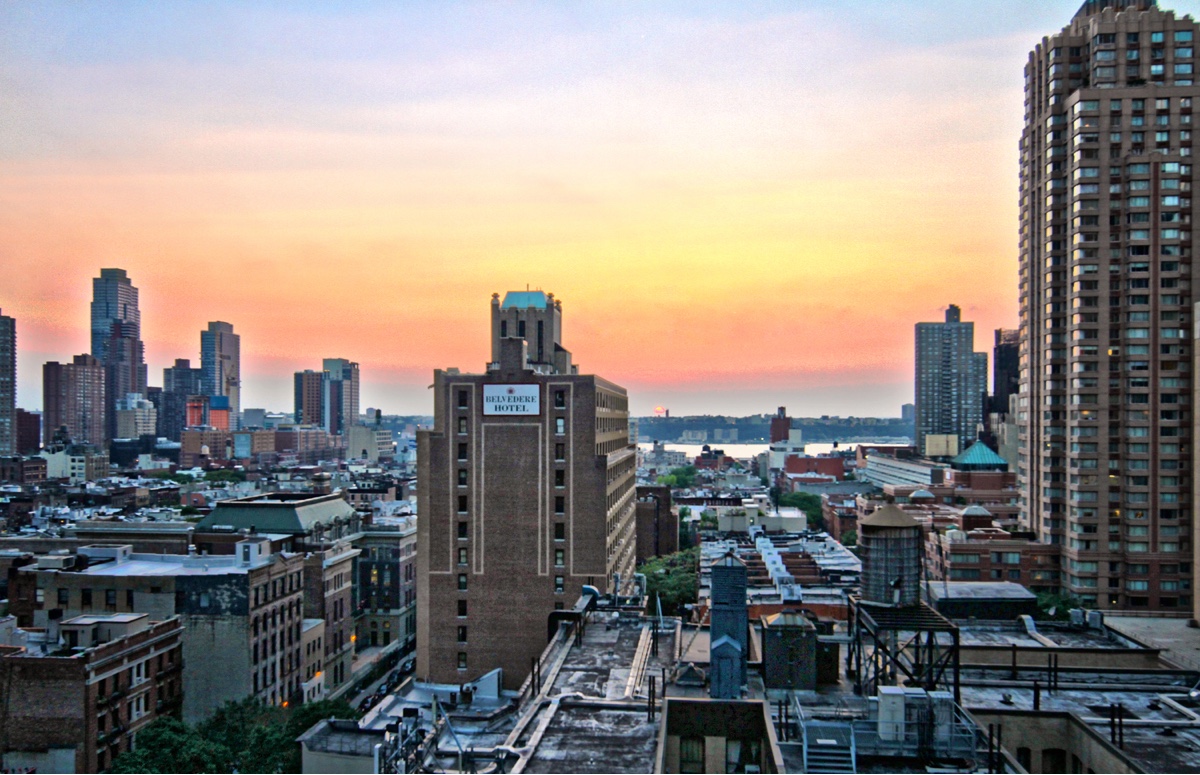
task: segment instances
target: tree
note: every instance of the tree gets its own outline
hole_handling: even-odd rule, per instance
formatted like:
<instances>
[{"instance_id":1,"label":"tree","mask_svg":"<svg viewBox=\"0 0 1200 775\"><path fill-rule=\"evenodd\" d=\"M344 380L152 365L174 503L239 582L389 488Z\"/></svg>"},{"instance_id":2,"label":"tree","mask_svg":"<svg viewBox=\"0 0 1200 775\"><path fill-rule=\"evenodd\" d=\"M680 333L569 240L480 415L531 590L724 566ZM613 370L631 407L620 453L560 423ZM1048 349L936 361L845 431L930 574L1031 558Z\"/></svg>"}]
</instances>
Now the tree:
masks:
<instances>
[{"instance_id":1,"label":"tree","mask_svg":"<svg viewBox=\"0 0 1200 775\"><path fill-rule=\"evenodd\" d=\"M1071 595L1065 595L1058 593L1050 593L1044 592L1037 595L1037 602L1039 609L1039 614L1038 618L1051 621L1065 621L1069 619L1069 611L1073 608L1082 608L1083 606L1079 599Z\"/></svg>"},{"instance_id":2,"label":"tree","mask_svg":"<svg viewBox=\"0 0 1200 775\"><path fill-rule=\"evenodd\" d=\"M782 507L792 507L800 509L806 513L808 526L813 529L823 529L823 515L820 497L809 493L784 493L779 496L778 505Z\"/></svg>"},{"instance_id":3,"label":"tree","mask_svg":"<svg viewBox=\"0 0 1200 775\"><path fill-rule=\"evenodd\" d=\"M841 543L848 548L855 547L857 544L857 532L854 530L849 530L842 533L841 538Z\"/></svg>"},{"instance_id":4,"label":"tree","mask_svg":"<svg viewBox=\"0 0 1200 775\"><path fill-rule=\"evenodd\" d=\"M206 472L204 477L206 481L219 483L238 482L242 482L246 481L246 472L227 469L220 469Z\"/></svg>"},{"instance_id":5,"label":"tree","mask_svg":"<svg viewBox=\"0 0 1200 775\"><path fill-rule=\"evenodd\" d=\"M696 547L650 560L638 570L647 578L647 603L649 610L653 611L656 596L661 602L664 615L683 615L683 605L694 604L697 600L699 581L698 567L699 551Z\"/></svg>"},{"instance_id":6,"label":"tree","mask_svg":"<svg viewBox=\"0 0 1200 775\"><path fill-rule=\"evenodd\" d=\"M169 716L156 720L137 735L138 750L125 752L113 760L110 770L115 773L219 773L232 772L234 767L234 757L227 746L207 740L195 730L174 717Z\"/></svg>"},{"instance_id":7,"label":"tree","mask_svg":"<svg viewBox=\"0 0 1200 775\"><path fill-rule=\"evenodd\" d=\"M360 714L343 699L301 704L290 711L284 729L284 746L287 750L283 772L298 773L302 771L302 750L300 744L294 742L297 738L320 721L327 718L348 719L356 719ZM251 769L247 772L261 771Z\"/></svg>"},{"instance_id":8,"label":"tree","mask_svg":"<svg viewBox=\"0 0 1200 775\"><path fill-rule=\"evenodd\" d=\"M691 487L695 482L697 471L695 467L690 465L673 469L670 472L670 476L674 478L676 487L685 488Z\"/></svg>"},{"instance_id":9,"label":"tree","mask_svg":"<svg viewBox=\"0 0 1200 775\"><path fill-rule=\"evenodd\" d=\"M157 479L168 481L172 481L179 484L187 484L194 481L190 476L180 473L174 473L166 469L145 471L140 475L144 478Z\"/></svg>"},{"instance_id":10,"label":"tree","mask_svg":"<svg viewBox=\"0 0 1200 775\"><path fill-rule=\"evenodd\" d=\"M691 516L691 508L688 506L682 506L679 510L679 516L681 520L684 520Z\"/></svg>"},{"instance_id":11,"label":"tree","mask_svg":"<svg viewBox=\"0 0 1200 775\"><path fill-rule=\"evenodd\" d=\"M301 773L301 749L296 739L323 718L355 719L359 715L343 700L328 700L286 708L265 705L258 699L252 697L225 703L207 719L192 728L173 716L160 719L138 734L138 750L123 754L113 761L112 771L120 773L211 773L232 772Z\"/></svg>"}]
</instances>

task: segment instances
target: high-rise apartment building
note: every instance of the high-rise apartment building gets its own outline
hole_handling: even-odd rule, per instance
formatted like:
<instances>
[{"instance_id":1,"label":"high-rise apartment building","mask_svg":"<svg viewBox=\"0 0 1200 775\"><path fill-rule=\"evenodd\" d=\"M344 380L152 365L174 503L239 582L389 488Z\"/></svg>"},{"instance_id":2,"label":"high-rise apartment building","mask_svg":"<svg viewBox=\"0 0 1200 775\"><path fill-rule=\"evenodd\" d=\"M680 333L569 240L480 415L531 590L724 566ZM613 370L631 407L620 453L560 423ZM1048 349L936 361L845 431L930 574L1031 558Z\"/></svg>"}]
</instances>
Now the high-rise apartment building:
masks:
<instances>
[{"instance_id":1,"label":"high-rise apartment building","mask_svg":"<svg viewBox=\"0 0 1200 775\"><path fill-rule=\"evenodd\" d=\"M176 359L173 367L164 368L163 377L163 390L160 402L157 426L159 435L173 441L180 441L182 432L188 425L187 408L189 396L202 395L203 371L199 368L192 368L189 359Z\"/></svg>"},{"instance_id":2,"label":"high-rise apartment building","mask_svg":"<svg viewBox=\"0 0 1200 775\"><path fill-rule=\"evenodd\" d=\"M918 323L915 327L915 426L917 446L923 455L952 456L968 448L977 436L977 428L984 418L984 400L987 390L987 354L974 352L974 323L961 321L960 308L951 304L945 312L945 321L941 323Z\"/></svg>"},{"instance_id":3,"label":"high-rise apartment building","mask_svg":"<svg viewBox=\"0 0 1200 775\"><path fill-rule=\"evenodd\" d=\"M147 392L147 367L144 361L143 344L141 340L131 334L132 330L127 323L114 322L105 350L107 360L104 364L106 375L106 393L108 402L106 406L106 432L109 439L118 437L116 425L117 402L130 395L144 397Z\"/></svg>"},{"instance_id":4,"label":"high-rise apartment building","mask_svg":"<svg viewBox=\"0 0 1200 775\"><path fill-rule=\"evenodd\" d=\"M16 454L17 450L16 397L16 330L14 318L0 314L0 456Z\"/></svg>"},{"instance_id":5,"label":"high-rise apartment building","mask_svg":"<svg viewBox=\"0 0 1200 775\"><path fill-rule=\"evenodd\" d=\"M71 364L49 362L43 365L43 426L44 442L49 446L60 428L65 427L70 440L78 444L92 444L107 449L106 422L106 376L104 367L92 355L76 355Z\"/></svg>"},{"instance_id":6,"label":"high-rise apartment building","mask_svg":"<svg viewBox=\"0 0 1200 775\"><path fill-rule=\"evenodd\" d=\"M323 360L323 369L329 376L329 383L330 396L329 401L330 415L327 419L326 425L329 432L334 434L345 435L350 427L359 423L359 364L345 359L334 358Z\"/></svg>"},{"instance_id":7,"label":"high-rise apartment building","mask_svg":"<svg viewBox=\"0 0 1200 775\"><path fill-rule=\"evenodd\" d=\"M125 270L113 268L101 269L100 277L93 278L93 299L91 303L91 323L92 355L106 368L106 392L109 402L105 407L105 439L92 442L104 444L116 435L116 399L134 393L145 396L147 392L147 370L144 360L144 351L140 333L140 313L138 303L138 290L131 282Z\"/></svg>"},{"instance_id":8,"label":"high-rise apartment building","mask_svg":"<svg viewBox=\"0 0 1200 775\"><path fill-rule=\"evenodd\" d=\"M547 644L547 621L556 609L573 607L587 584L608 593L632 580L635 556L635 451L628 436L628 402L626 390L595 375L580 375L560 341L561 302L540 291L510 293L492 298L492 361L481 375L438 370L434 375L434 427L418 434L417 676L439 682L462 683L502 667L504 688L517 688Z\"/></svg>"},{"instance_id":9,"label":"high-rise apartment building","mask_svg":"<svg viewBox=\"0 0 1200 775\"><path fill-rule=\"evenodd\" d=\"M1018 393L1019 389L1019 329L996 329L993 353L993 389L990 396L988 412L999 414L1007 414L1009 410L1009 397Z\"/></svg>"},{"instance_id":10,"label":"high-rise apartment building","mask_svg":"<svg viewBox=\"0 0 1200 775\"><path fill-rule=\"evenodd\" d=\"M1021 331L1018 466L1023 518L1044 542L1062 546L1063 591L1099 608L1188 610L1192 603L1192 418L1193 356L1189 349L1194 285L1192 224L1198 214L1193 196L1193 104L1200 96L1196 73L1197 24L1156 7L1154 0L1088 0L1061 31L1044 39L1031 52L1025 70L1025 126L1021 140L1020 235L1020 299Z\"/></svg>"},{"instance_id":11,"label":"high-rise apartment building","mask_svg":"<svg viewBox=\"0 0 1200 775\"><path fill-rule=\"evenodd\" d=\"M237 429L238 417L240 409L240 336L234 333L233 326L228 323L217 321L208 323L208 328L201 332L201 364L204 394L211 396L222 396L228 398L231 429Z\"/></svg>"},{"instance_id":12,"label":"high-rise apartment building","mask_svg":"<svg viewBox=\"0 0 1200 775\"><path fill-rule=\"evenodd\" d=\"M311 425L325 427L326 419L329 415L329 374L323 371L306 370L294 373L294 421L299 424Z\"/></svg>"},{"instance_id":13,"label":"high-rise apartment building","mask_svg":"<svg viewBox=\"0 0 1200 775\"><path fill-rule=\"evenodd\" d=\"M108 347L114 323L121 323L123 335L140 340L140 313L138 303L138 290L131 282L125 270L113 268L101 269L100 276L93 279L93 299L91 303L91 354L102 363L107 363Z\"/></svg>"}]
</instances>

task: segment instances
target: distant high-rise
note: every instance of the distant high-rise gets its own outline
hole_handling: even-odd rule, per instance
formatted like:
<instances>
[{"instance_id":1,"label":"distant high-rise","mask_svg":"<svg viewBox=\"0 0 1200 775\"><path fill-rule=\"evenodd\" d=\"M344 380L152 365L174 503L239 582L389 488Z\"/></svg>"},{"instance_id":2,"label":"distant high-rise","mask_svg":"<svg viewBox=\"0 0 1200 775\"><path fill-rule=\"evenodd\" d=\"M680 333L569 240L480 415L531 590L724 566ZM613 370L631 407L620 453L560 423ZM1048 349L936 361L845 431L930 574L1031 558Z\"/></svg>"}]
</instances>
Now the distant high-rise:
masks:
<instances>
[{"instance_id":1,"label":"distant high-rise","mask_svg":"<svg viewBox=\"0 0 1200 775\"><path fill-rule=\"evenodd\" d=\"M231 428L236 430L240 408L240 336L234 333L232 324L217 321L208 323L208 328L201 332L201 367L203 375L203 392L210 396L223 396L228 398Z\"/></svg>"},{"instance_id":2,"label":"distant high-rise","mask_svg":"<svg viewBox=\"0 0 1200 775\"><path fill-rule=\"evenodd\" d=\"M99 277L93 279L93 299L91 303L91 354L102 363L107 363L108 347L115 323L120 323L122 335L140 340L140 315L138 303L138 290L131 282L125 270L113 268L101 269Z\"/></svg>"},{"instance_id":3,"label":"distant high-rise","mask_svg":"<svg viewBox=\"0 0 1200 775\"><path fill-rule=\"evenodd\" d=\"M295 423L325 427L328 414L329 384L329 374L323 371L306 370L294 373L294 419Z\"/></svg>"},{"instance_id":4,"label":"distant high-rise","mask_svg":"<svg viewBox=\"0 0 1200 775\"><path fill-rule=\"evenodd\" d=\"M42 414L28 411L18 408L16 412L16 453L23 455L35 454L40 450L42 435L41 429L42 425Z\"/></svg>"},{"instance_id":5,"label":"distant high-rise","mask_svg":"<svg viewBox=\"0 0 1200 775\"><path fill-rule=\"evenodd\" d=\"M69 440L78 443L88 443L107 449L109 437L106 432L106 376L104 367L92 355L76 355L71 364L48 362L43 366L43 437L46 444L50 444L61 427L66 427Z\"/></svg>"},{"instance_id":6,"label":"distant high-rise","mask_svg":"<svg viewBox=\"0 0 1200 775\"><path fill-rule=\"evenodd\" d=\"M1200 202L1193 192L1193 116L1200 94L1196 53L1198 26L1191 18L1158 8L1152 0L1089 0L1061 31L1040 40L1025 66L1025 123L1020 145L1020 391L1016 405L1020 444L1017 466L1023 520L1043 542L1062 546L1061 572L1051 578L1085 607L1188 612L1198 599L1193 591L1195 534L1192 479L1194 434L1193 291L1200 280L1193 257Z\"/></svg>"},{"instance_id":7,"label":"distant high-rise","mask_svg":"<svg viewBox=\"0 0 1200 775\"><path fill-rule=\"evenodd\" d=\"M132 394L143 397L147 394L147 367L144 361L143 342L133 334L129 323L113 322L111 333L105 347L106 394L108 402L106 406L106 431L110 439L117 437L116 422L117 402Z\"/></svg>"},{"instance_id":8,"label":"distant high-rise","mask_svg":"<svg viewBox=\"0 0 1200 775\"><path fill-rule=\"evenodd\" d=\"M987 354L974 352L974 323L961 321L959 307L951 304L946 311L944 323L918 323L915 328L915 425L917 447L922 454L953 455L966 449L976 437L979 424L983 421L983 403L987 388ZM955 448L927 449L930 436L953 437Z\"/></svg>"},{"instance_id":9,"label":"distant high-rise","mask_svg":"<svg viewBox=\"0 0 1200 775\"><path fill-rule=\"evenodd\" d=\"M163 388L158 415L157 431L159 435L173 441L180 441L182 432L187 426L187 405L189 396L202 394L202 369L192 368L189 359L176 359L173 367L165 368L163 374Z\"/></svg>"},{"instance_id":10,"label":"distant high-rise","mask_svg":"<svg viewBox=\"0 0 1200 775\"><path fill-rule=\"evenodd\" d=\"M332 358L323 360L323 369L329 376L330 397L329 402L331 413L326 424L330 433L346 435L349 427L359 423L359 364L345 359Z\"/></svg>"},{"instance_id":11,"label":"distant high-rise","mask_svg":"<svg viewBox=\"0 0 1200 775\"><path fill-rule=\"evenodd\" d=\"M0 314L0 455L14 455L17 451L16 402L16 327L14 318Z\"/></svg>"},{"instance_id":12,"label":"distant high-rise","mask_svg":"<svg viewBox=\"0 0 1200 775\"><path fill-rule=\"evenodd\" d=\"M996 329L993 353L993 388L989 403L989 411L998 414L1007 414L1009 410L1009 397L1019 392L1019 330L1011 329Z\"/></svg>"},{"instance_id":13,"label":"distant high-rise","mask_svg":"<svg viewBox=\"0 0 1200 775\"><path fill-rule=\"evenodd\" d=\"M132 393L145 396L147 389L147 373L141 336L138 291L123 269L107 268L101 270L100 276L93 279L93 299L91 305L91 324L92 354L106 370L106 395L109 403L104 407L106 434L110 440L116 434L116 400Z\"/></svg>"}]
</instances>

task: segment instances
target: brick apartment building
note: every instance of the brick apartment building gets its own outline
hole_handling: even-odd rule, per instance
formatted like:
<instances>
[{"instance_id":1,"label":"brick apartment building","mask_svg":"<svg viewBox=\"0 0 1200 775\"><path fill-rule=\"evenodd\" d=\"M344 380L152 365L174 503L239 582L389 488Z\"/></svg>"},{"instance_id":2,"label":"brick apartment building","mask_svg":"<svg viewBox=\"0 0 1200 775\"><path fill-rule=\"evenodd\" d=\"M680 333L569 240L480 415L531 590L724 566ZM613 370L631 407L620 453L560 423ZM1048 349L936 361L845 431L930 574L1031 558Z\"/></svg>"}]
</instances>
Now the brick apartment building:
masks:
<instances>
[{"instance_id":1,"label":"brick apartment building","mask_svg":"<svg viewBox=\"0 0 1200 775\"><path fill-rule=\"evenodd\" d=\"M285 544L293 551L303 554L304 618L325 620L323 655L326 688L335 693L351 678L355 639L354 618L357 607L354 597L354 570L360 550L350 543L360 535L366 521L338 492L329 492L329 475L319 471L313 477L314 493L272 493L219 502L209 515L196 524L196 546L209 548L217 555L230 550L229 537L228 530L290 538Z\"/></svg>"},{"instance_id":2,"label":"brick apartment building","mask_svg":"<svg viewBox=\"0 0 1200 775\"><path fill-rule=\"evenodd\" d=\"M492 296L492 359L483 375L437 370L434 375L434 429L418 431L417 676L425 680L458 684L502 667L504 688L516 689L547 644L547 617L556 609L573 605L587 584L609 593L631 581L635 565L635 450L628 436L628 402L626 390L597 376L579 374L561 340L561 302L540 290Z\"/></svg>"},{"instance_id":3,"label":"brick apartment building","mask_svg":"<svg viewBox=\"0 0 1200 775\"><path fill-rule=\"evenodd\" d=\"M362 550L357 565L358 610L356 614L357 648L388 647L398 641L401 652L408 653L416 647L416 572L417 530L415 520L394 517L389 523L366 525L354 544Z\"/></svg>"},{"instance_id":4,"label":"brick apartment building","mask_svg":"<svg viewBox=\"0 0 1200 775\"><path fill-rule=\"evenodd\" d=\"M162 716L179 714L183 691L181 673L183 666L181 620L176 617L154 622L147 614L90 614L52 622L47 630L31 632L16 629L14 616L0 621L0 708L0 765L7 772L103 772L117 755L134 748L137 733Z\"/></svg>"},{"instance_id":5,"label":"brick apartment building","mask_svg":"<svg viewBox=\"0 0 1200 775\"><path fill-rule=\"evenodd\" d=\"M302 672L301 621L304 617L303 585L304 559L301 555L269 554L269 540L255 536L238 542L235 556L134 554L128 545L96 545L79 548L77 556L48 556L9 571L10 610L22 627L48 627L53 620L91 614L144 613L162 621L177 615L183 625L184 693L183 719L191 724L205 718L226 701L253 695L275 706L301 694Z\"/></svg>"}]
</instances>

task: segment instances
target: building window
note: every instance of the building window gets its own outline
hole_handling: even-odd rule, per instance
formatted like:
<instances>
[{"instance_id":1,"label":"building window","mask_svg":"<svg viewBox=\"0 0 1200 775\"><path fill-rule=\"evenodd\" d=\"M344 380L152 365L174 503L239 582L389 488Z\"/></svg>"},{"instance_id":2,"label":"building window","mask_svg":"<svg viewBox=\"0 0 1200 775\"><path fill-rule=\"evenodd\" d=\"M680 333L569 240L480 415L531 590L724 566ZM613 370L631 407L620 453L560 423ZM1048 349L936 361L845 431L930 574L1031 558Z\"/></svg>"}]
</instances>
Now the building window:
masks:
<instances>
[{"instance_id":1,"label":"building window","mask_svg":"<svg viewBox=\"0 0 1200 775\"><path fill-rule=\"evenodd\" d=\"M564 592L565 580L564 576L555 576L554 582L555 584L555 594L561 594Z\"/></svg>"},{"instance_id":2,"label":"building window","mask_svg":"<svg viewBox=\"0 0 1200 775\"><path fill-rule=\"evenodd\" d=\"M565 418L561 417L555 418L555 432L560 435L565 434Z\"/></svg>"},{"instance_id":3,"label":"building window","mask_svg":"<svg viewBox=\"0 0 1200 775\"><path fill-rule=\"evenodd\" d=\"M468 578L467 574L458 574L457 578L458 586L458 591L466 591L468 583Z\"/></svg>"},{"instance_id":4,"label":"building window","mask_svg":"<svg viewBox=\"0 0 1200 775\"><path fill-rule=\"evenodd\" d=\"M458 434L466 434L468 431L467 418L463 417L459 417L457 422Z\"/></svg>"},{"instance_id":5,"label":"building window","mask_svg":"<svg viewBox=\"0 0 1200 775\"><path fill-rule=\"evenodd\" d=\"M554 397L554 404L555 408L562 409L566 407L565 395L565 391L556 389Z\"/></svg>"},{"instance_id":6,"label":"building window","mask_svg":"<svg viewBox=\"0 0 1200 775\"><path fill-rule=\"evenodd\" d=\"M565 487L565 470L559 469L555 471L555 487Z\"/></svg>"},{"instance_id":7,"label":"building window","mask_svg":"<svg viewBox=\"0 0 1200 775\"><path fill-rule=\"evenodd\" d=\"M562 549L556 549L554 556L555 561L554 564L560 567L564 566L565 562L565 551Z\"/></svg>"},{"instance_id":8,"label":"building window","mask_svg":"<svg viewBox=\"0 0 1200 775\"><path fill-rule=\"evenodd\" d=\"M560 460L565 460L565 444L561 443L557 443L555 446L555 460L562 461Z\"/></svg>"},{"instance_id":9,"label":"building window","mask_svg":"<svg viewBox=\"0 0 1200 775\"><path fill-rule=\"evenodd\" d=\"M57 589L57 602L60 607L65 607L69 605L69 590L64 588Z\"/></svg>"},{"instance_id":10,"label":"building window","mask_svg":"<svg viewBox=\"0 0 1200 775\"><path fill-rule=\"evenodd\" d=\"M458 486L467 486L468 482L468 471L465 469L458 469Z\"/></svg>"},{"instance_id":11,"label":"building window","mask_svg":"<svg viewBox=\"0 0 1200 775\"><path fill-rule=\"evenodd\" d=\"M466 548L459 548L458 553L458 565L468 565L468 554Z\"/></svg>"},{"instance_id":12,"label":"building window","mask_svg":"<svg viewBox=\"0 0 1200 775\"><path fill-rule=\"evenodd\" d=\"M467 617L467 600L457 600L457 617Z\"/></svg>"},{"instance_id":13,"label":"building window","mask_svg":"<svg viewBox=\"0 0 1200 775\"><path fill-rule=\"evenodd\" d=\"M467 626L463 625L457 627L457 641L460 643L467 643ZM459 666L465 666L464 664Z\"/></svg>"},{"instance_id":14,"label":"building window","mask_svg":"<svg viewBox=\"0 0 1200 775\"><path fill-rule=\"evenodd\" d=\"M464 495L458 495L458 513L463 514L468 513L468 496ZM461 535L458 537L466 537L465 535ZM464 522L459 524L465 524Z\"/></svg>"},{"instance_id":15,"label":"building window","mask_svg":"<svg viewBox=\"0 0 1200 775\"><path fill-rule=\"evenodd\" d=\"M117 590L113 589L105 590L105 603L106 607L115 608L117 603Z\"/></svg>"},{"instance_id":16,"label":"building window","mask_svg":"<svg viewBox=\"0 0 1200 775\"><path fill-rule=\"evenodd\" d=\"M81 588L81 607L90 607L93 605L92 596L92 589L88 588Z\"/></svg>"},{"instance_id":17,"label":"building window","mask_svg":"<svg viewBox=\"0 0 1200 775\"><path fill-rule=\"evenodd\" d=\"M457 459L460 461L468 461L468 445L465 443L459 443L457 449Z\"/></svg>"},{"instance_id":18,"label":"building window","mask_svg":"<svg viewBox=\"0 0 1200 775\"><path fill-rule=\"evenodd\" d=\"M466 652L458 652L458 669L463 670L467 669L467 656Z\"/></svg>"},{"instance_id":19,"label":"building window","mask_svg":"<svg viewBox=\"0 0 1200 775\"><path fill-rule=\"evenodd\" d=\"M457 529L457 539L468 539L468 523L464 521L459 521ZM460 511L465 511L465 508L460 508Z\"/></svg>"},{"instance_id":20,"label":"building window","mask_svg":"<svg viewBox=\"0 0 1200 775\"><path fill-rule=\"evenodd\" d=\"M555 496L555 514L565 514L565 496Z\"/></svg>"},{"instance_id":21,"label":"building window","mask_svg":"<svg viewBox=\"0 0 1200 775\"><path fill-rule=\"evenodd\" d=\"M464 409L468 407L468 391L461 389L457 391L457 404L459 409Z\"/></svg>"},{"instance_id":22,"label":"building window","mask_svg":"<svg viewBox=\"0 0 1200 775\"><path fill-rule=\"evenodd\" d=\"M556 521L554 529L554 539L558 541L565 540L565 523Z\"/></svg>"},{"instance_id":23,"label":"building window","mask_svg":"<svg viewBox=\"0 0 1200 775\"><path fill-rule=\"evenodd\" d=\"M134 590L129 588L126 592L126 607L131 611L133 611L135 607L134 602Z\"/></svg>"}]
</instances>

